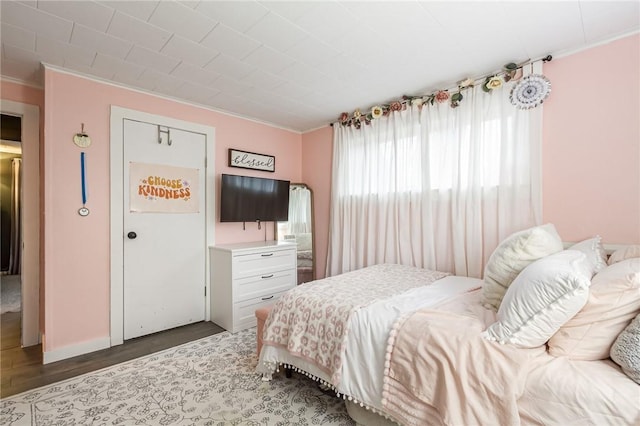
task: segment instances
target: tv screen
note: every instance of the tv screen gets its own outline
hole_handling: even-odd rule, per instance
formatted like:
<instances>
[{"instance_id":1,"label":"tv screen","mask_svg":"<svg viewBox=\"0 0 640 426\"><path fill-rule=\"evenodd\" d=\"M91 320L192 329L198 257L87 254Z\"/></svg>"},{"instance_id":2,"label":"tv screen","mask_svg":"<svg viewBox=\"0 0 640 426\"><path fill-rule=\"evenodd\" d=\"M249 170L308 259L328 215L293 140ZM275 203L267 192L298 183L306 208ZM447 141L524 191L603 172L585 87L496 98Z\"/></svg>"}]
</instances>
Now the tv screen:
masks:
<instances>
[{"instance_id":1,"label":"tv screen","mask_svg":"<svg viewBox=\"0 0 640 426\"><path fill-rule=\"evenodd\" d=\"M220 222L287 221L289 204L289 181L245 176L222 174L221 186L220 211Z\"/></svg>"}]
</instances>

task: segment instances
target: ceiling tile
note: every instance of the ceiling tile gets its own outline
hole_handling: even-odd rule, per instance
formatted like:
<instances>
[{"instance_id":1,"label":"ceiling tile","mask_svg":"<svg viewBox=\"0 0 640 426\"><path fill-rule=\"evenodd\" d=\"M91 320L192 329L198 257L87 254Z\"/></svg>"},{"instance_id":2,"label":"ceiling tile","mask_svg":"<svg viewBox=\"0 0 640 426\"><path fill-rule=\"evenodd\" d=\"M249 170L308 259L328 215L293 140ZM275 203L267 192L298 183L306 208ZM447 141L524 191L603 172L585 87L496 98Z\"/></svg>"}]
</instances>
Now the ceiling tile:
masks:
<instances>
[{"instance_id":1,"label":"ceiling tile","mask_svg":"<svg viewBox=\"0 0 640 426\"><path fill-rule=\"evenodd\" d=\"M341 53L327 44L312 37L307 37L298 41L289 49L285 53L293 58L297 61L305 63L314 66L327 61L331 58L337 57Z\"/></svg>"},{"instance_id":2,"label":"ceiling tile","mask_svg":"<svg viewBox=\"0 0 640 426\"><path fill-rule=\"evenodd\" d=\"M132 17L145 21L149 19L160 2L158 0L128 1L117 0L115 1L101 1L102 4L112 8Z\"/></svg>"},{"instance_id":3,"label":"ceiling tile","mask_svg":"<svg viewBox=\"0 0 640 426\"><path fill-rule=\"evenodd\" d=\"M161 50L162 53L173 58L176 58L195 65L201 67L210 62L210 61L220 53L187 39L174 35Z\"/></svg>"},{"instance_id":4,"label":"ceiling tile","mask_svg":"<svg viewBox=\"0 0 640 426\"><path fill-rule=\"evenodd\" d=\"M216 21L221 22L237 31L244 32L251 27L269 12L266 8L254 1L202 1L196 8L196 10Z\"/></svg>"},{"instance_id":5,"label":"ceiling tile","mask_svg":"<svg viewBox=\"0 0 640 426\"><path fill-rule=\"evenodd\" d=\"M199 42L213 29L217 22L185 5L175 2L161 1L149 19L149 22L170 32L178 34L192 41Z\"/></svg>"},{"instance_id":6,"label":"ceiling tile","mask_svg":"<svg viewBox=\"0 0 640 426\"><path fill-rule=\"evenodd\" d=\"M205 66L205 69L209 70L234 78L240 79L249 74L255 70L254 66L238 60L224 54L220 54L211 61Z\"/></svg>"},{"instance_id":7,"label":"ceiling tile","mask_svg":"<svg viewBox=\"0 0 640 426\"><path fill-rule=\"evenodd\" d=\"M302 86L290 81L285 83L274 88L270 90L270 92L284 97L289 97L296 98L300 99L305 97L313 91L307 87Z\"/></svg>"},{"instance_id":8,"label":"ceiling tile","mask_svg":"<svg viewBox=\"0 0 640 426\"><path fill-rule=\"evenodd\" d=\"M180 60L150 50L140 46L134 46L126 58L126 61L146 67L152 68L162 72L169 73L179 64Z\"/></svg>"},{"instance_id":9,"label":"ceiling tile","mask_svg":"<svg viewBox=\"0 0 640 426\"><path fill-rule=\"evenodd\" d=\"M258 48L262 44L223 24L218 24L202 41L203 45L221 52L238 59L242 59Z\"/></svg>"},{"instance_id":10,"label":"ceiling tile","mask_svg":"<svg viewBox=\"0 0 640 426\"><path fill-rule=\"evenodd\" d=\"M215 89L209 87L198 85L188 82L187 82L178 88L176 92L182 96L188 99L192 99L198 102L205 102L219 93L219 91Z\"/></svg>"},{"instance_id":11,"label":"ceiling tile","mask_svg":"<svg viewBox=\"0 0 640 426\"><path fill-rule=\"evenodd\" d=\"M138 80L144 81L148 82L154 86L154 90L159 90L172 91L176 89L185 82L181 79L177 78L165 73L159 72L152 69L147 68L143 72L138 78Z\"/></svg>"},{"instance_id":12,"label":"ceiling tile","mask_svg":"<svg viewBox=\"0 0 640 426\"><path fill-rule=\"evenodd\" d=\"M178 2L179 3L191 8L194 9L200 4L200 0L177 0Z\"/></svg>"},{"instance_id":13,"label":"ceiling tile","mask_svg":"<svg viewBox=\"0 0 640 426\"><path fill-rule=\"evenodd\" d=\"M1 18L2 22L12 24L34 32L38 34L58 40L68 42L70 38L72 30L72 22L58 17L37 9L30 7L18 2L0 1Z\"/></svg>"},{"instance_id":14,"label":"ceiling tile","mask_svg":"<svg viewBox=\"0 0 640 426\"><path fill-rule=\"evenodd\" d=\"M144 70L144 67L121 60L121 59L98 53L95 58L91 68L96 69L96 73L100 75L110 75L114 76L116 75L124 76L129 80L136 80Z\"/></svg>"},{"instance_id":15,"label":"ceiling tile","mask_svg":"<svg viewBox=\"0 0 640 426\"><path fill-rule=\"evenodd\" d=\"M249 85L247 84L226 76L222 76L214 82L212 86L224 93L235 95L241 95L246 93L254 89Z\"/></svg>"},{"instance_id":16,"label":"ceiling tile","mask_svg":"<svg viewBox=\"0 0 640 426\"><path fill-rule=\"evenodd\" d=\"M583 25L585 36L587 42L595 41L604 38L627 33L632 31L640 26L640 2L636 1L620 2L588 1L580 1L580 8L582 15Z\"/></svg>"},{"instance_id":17,"label":"ceiling tile","mask_svg":"<svg viewBox=\"0 0 640 426\"><path fill-rule=\"evenodd\" d=\"M171 72L171 75L177 78L186 81L190 81L202 85L209 85L218 78L219 78L220 74L210 70L206 70L200 67L182 62Z\"/></svg>"},{"instance_id":18,"label":"ceiling tile","mask_svg":"<svg viewBox=\"0 0 640 426\"><path fill-rule=\"evenodd\" d=\"M241 79L242 81L247 83L255 87L264 89L268 90L278 86L288 81L274 74L264 71L260 69L256 69L255 71Z\"/></svg>"},{"instance_id":19,"label":"ceiling tile","mask_svg":"<svg viewBox=\"0 0 640 426\"><path fill-rule=\"evenodd\" d=\"M287 20L277 15L270 13L263 18L247 31L246 34L255 39L261 40L264 44L282 52L292 47L298 41L307 37L307 35L304 31Z\"/></svg>"},{"instance_id":20,"label":"ceiling tile","mask_svg":"<svg viewBox=\"0 0 640 426\"><path fill-rule=\"evenodd\" d=\"M92 50L112 56L121 58L125 58L133 45L132 43L104 33L86 27L80 24L75 24L73 30L71 38L71 43L77 46Z\"/></svg>"},{"instance_id":21,"label":"ceiling tile","mask_svg":"<svg viewBox=\"0 0 640 426\"><path fill-rule=\"evenodd\" d=\"M3 45L3 52L4 58L10 61L17 62L21 62L25 63L29 67L39 67L41 62L39 55L35 51L22 49L11 45ZM60 65L63 63L60 61Z\"/></svg>"},{"instance_id":22,"label":"ceiling tile","mask_svg":"<svg viewBox=\"0 0 640 426\"><path fill-rule=\"evenodd\" d=\"M132 42L143 46L153 50L158 51L164 46L171 36L171 33L148 23L116 11L114 16L107 32L112 35Z\"/></svg>"},{"instance_id":23,"label":"ceiling tile","mask_svg":"<svg viewBox=\"0 0 640 426\"><path fill-rule=\"evenodd\" d=\"M261 46L242 60L244 62L269 72L277 74L294 63L294 59L287 55L277 51L267 46Z\"/></svg>"},{"instance_id":24,"label":"ceiling tile","mask_svg":"<svg viewBox=\"0 0 640 426\"><path fill-rule=\"evenodd\" d=\"M558 51L573 47L579 47L584 45L584 36L580 14L580 5L575 1L568 1L564 2L539 2L533 7L518 3L504 2L503 7L507 14L507 20L503 23L502 27L506 33L510 34L520 42L528 57L534 59L549 53L549 46L553 46ZM539 24L544 21L544 25Z\"/></svg>"},{"instance_id":25,"label":"ceiling tile","mask_svg":"<svg viewBox=\"0 0 640 426\"><path fill-rule=\"evenodd\" d=\"M73 21L102 32L106 31L114 13L114 9L92 1L70 1L48 0L38 2L38 8L47 12L65 19Z\"/></svg>"},{"instance_id":26,"label":"ceiling tile","mask_svg":"<svg viewBox=\"0 0 640 426\"><path fill-rule=\"evenodd\" d=\"M268 8L272 12L292 22L296 22L304 16L312 15L316 10L320 10L322 6L326 6L327 2L320 4L316 1L261 1L261 4Z\"/></svg>"},{"instance_id":27,"label":"ceiling tile","mask_svg":"<svg viewBox=\"0 0 640 426\"><path fill-rule=\"evenodd\" d=\"M0 39L3 44L7 44L27 50L35 51L35 44L36 36L35 32L23 29L23 28L14 26L7 23L2 23L0 30Z\"/></svg>"},{"instance_id":28,"label":"ceiling tile","mask_svg":"<svg viewBox=\"0 0 640 426\"><path fill-rule=\"evenodd\" d=\"M234 112L240 112L247 102L244 97L241 97L224 93L220 93L208 100L207 104L218 108L224 110Z\"/></svg>"},{"instance_id":29,"label":"ceiling tile","mask_svg":"<svg viewBox=\"0 0 640 426\"><path fill-rule=\"evenodd\" d=\"M85 66L91 66L95 57L95 52L76 46L49 38L40 36L37 36L36 43L36 51L41 57L43 62L58 63L60 59Z\"/></svg>"},{"instance_id":30,"label":"ceiling tile","mask_svg":"<svg viewBox=\"0 0 640 426\"><path fill-rule=\"evenodd\" d=\"M295 20L295 23L311 34L323 41L331 41L340 40L346 42L344 36L355 26L359 26L358 18L340 4L332 2L327 2L321 6L309 11L299 18Z\"/></svg>"},{"instance_id":31,"label":"ceiling tile","mask_svg":"<svg viewBox=\"0 0 640 426\"><path fill-rule=\"evenodd\" d=\"M310 66L297 62L282 71L279 75L303 86L312 86L317 81L327 78L327 76Z\"/></svg>"}]
</instances>

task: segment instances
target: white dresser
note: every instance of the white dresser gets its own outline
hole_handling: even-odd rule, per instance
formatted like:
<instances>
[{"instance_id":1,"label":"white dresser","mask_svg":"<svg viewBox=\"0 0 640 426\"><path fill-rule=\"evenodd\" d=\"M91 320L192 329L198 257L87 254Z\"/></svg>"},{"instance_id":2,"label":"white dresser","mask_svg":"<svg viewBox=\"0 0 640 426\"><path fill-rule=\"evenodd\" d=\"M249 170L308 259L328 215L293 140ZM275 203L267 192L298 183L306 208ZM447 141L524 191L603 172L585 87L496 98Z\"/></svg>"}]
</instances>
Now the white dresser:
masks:
<instances>
[{"instance_id":1,"label":"white dresser","mask_svg":"<svg viewBox=\"0 0 640 426\"><path fill-rule=\"evenodd\" d=\"M256 325L255 310L261 307L272 304L285 292L295 286L297 281L296 258L296 244L279 241L262 241L258 242L219 245L210 247L211 264L211 287L212 291L211 314L212 321L233 333Z\"/></svg>"}]
</instances>

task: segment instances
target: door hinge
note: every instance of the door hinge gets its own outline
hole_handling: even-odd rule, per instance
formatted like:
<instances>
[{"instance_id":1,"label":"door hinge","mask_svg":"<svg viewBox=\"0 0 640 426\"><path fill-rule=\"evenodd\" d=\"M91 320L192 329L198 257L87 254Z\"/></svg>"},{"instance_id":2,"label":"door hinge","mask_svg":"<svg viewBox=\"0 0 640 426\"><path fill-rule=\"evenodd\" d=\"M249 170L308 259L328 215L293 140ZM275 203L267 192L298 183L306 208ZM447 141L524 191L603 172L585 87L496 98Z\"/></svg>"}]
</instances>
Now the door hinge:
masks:
<instances>
[{"instance_id":1,"label":"door hinge","mask_svg":"<svg viewBox=\"0 0 640 426\"><path fill-rule=\"evenodd\" d=\"M207 294L207 290L205 286L204 291L204 295L206 298Z\"/></svg>"}]
</instances>

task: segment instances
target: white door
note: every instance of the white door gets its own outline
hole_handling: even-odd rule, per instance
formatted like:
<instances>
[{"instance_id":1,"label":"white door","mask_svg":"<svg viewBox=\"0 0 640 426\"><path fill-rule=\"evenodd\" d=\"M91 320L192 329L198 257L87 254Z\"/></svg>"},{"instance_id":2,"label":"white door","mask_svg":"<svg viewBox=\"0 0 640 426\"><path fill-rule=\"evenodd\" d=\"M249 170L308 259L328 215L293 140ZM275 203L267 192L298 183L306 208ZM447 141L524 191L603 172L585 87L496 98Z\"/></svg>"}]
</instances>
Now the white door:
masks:
<instances>
[{"instance_id":1,"label":"white door","mask_svg":"<svg viewBox=\"0 0 640 426\"><path fill-rule=\"evenodd\" d=\"M205 320L205 265L206 245L205 212L205 171L206 139L204 135L132 120L124 119L123 174L123 275L124 338L129 339L186 324ZM132 195L140 195L139 180L130 180L132 167L143 167L158 171L149 177L158 184L164 179L163 170L188 170L197 176L197 192L191 194L197 212L181 213L156 212L153 208L140 211L132 211ZM181 202L176 191L176 199L170 201Z\"/></svg>"}]
</instances>

